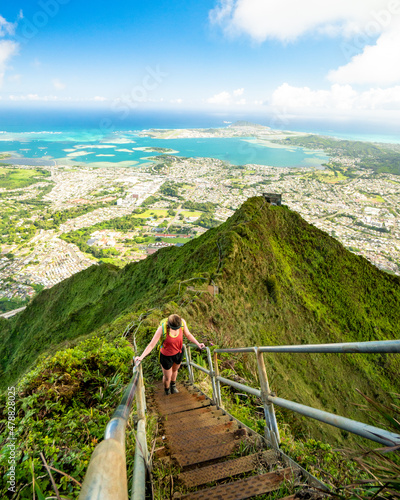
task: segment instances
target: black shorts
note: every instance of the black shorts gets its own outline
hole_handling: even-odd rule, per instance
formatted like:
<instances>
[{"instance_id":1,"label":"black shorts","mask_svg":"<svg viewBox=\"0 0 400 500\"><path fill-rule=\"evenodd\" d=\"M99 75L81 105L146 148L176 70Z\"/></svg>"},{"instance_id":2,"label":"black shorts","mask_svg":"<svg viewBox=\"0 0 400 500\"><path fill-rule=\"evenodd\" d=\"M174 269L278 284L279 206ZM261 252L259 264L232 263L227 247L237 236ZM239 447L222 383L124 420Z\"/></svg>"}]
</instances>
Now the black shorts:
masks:
<instances>
[{"instance_id":1,"label":"black shorts","mask_svg":"<svg viewBox=\"0 0 400 500\"><path fill-rule=\"evenodd\" d=\"M160 362L162 366L165 370L169 370L173 365L174 363L178 365L180 365L182 361L183 353L181 352L176 354L172 356L167 356L163 354L160 351Z\"/></svg>"}]
</instances>

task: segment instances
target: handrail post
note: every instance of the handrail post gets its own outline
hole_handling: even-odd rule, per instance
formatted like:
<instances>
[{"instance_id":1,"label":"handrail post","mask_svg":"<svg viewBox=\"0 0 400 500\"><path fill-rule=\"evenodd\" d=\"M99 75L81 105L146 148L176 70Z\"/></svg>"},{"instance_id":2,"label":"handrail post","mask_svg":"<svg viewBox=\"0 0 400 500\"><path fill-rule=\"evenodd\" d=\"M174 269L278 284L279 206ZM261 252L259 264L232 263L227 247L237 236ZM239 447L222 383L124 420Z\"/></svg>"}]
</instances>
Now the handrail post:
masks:
<instances>
[{"instance_id":1,"label":"handrail post","mask_svg":"<svg viewBox=\"0 0 400 500\"><path fill-rule=\"evenodd\" d=\"M139 368L139 375L136 396L137 417L138 421L137 422L135 450L133 474L132 479L132 483L131 500L144 500L146 491L146 475L149 468L149 457L147 445L145 417L146 405L144 392L143 373L142 366L140 363Z\"/></svg>"},{"instance_id":2,"label":"handrail post","mask_svg":"<svg viewBox=\"0 0 400 500\"><path fill-rule=\"evenodd\" d=\"M214 370L213 365L210 348L206 346L206 349L208 361L210 373L210 377L212 385L213 401L215 403L217 403L217 393L215 379L215 374Z\"/></svg>"},{"instance_id":3,"label":"handrail post","mask_svg":"<svg viewBox=\"0 0 400 500\"><path fill-rule=\"evenodd\" d=\"M213 355L214 359L215 372L216 392L216 400L218 407L222 408L222 402L221 393L220 380L219 382L218 378L220 375L219 370L217 353L214 351Z\"/></svg>"},{"instance_id":4,"label":"handrail post","mask_svg":"<svg viewBox=\"0 0 400 500\"><path fill-rule=\"evenodd\" d=\"M259 351L258 347L255 347L254 350L256 354L261 392L261 396L263 404L266 423L266 436L274 448L279 449L280 437L277 423L273 404L267 398L271 395L263 355L263 353Z\"/></svg>"},{"instance_id":5,"label":"handrail post","mask_svg":"<svg viewBox=\"0 0 400 500\"><path fill-rule=\"evenodd\" d=\"M191 364L192 362L191 357L190 346L186 346L184 343L183 347L187 364L188 372L189 376L189 380L190 384L194 385L194 380L192 367Z\"/></svg>"}]
</instances>

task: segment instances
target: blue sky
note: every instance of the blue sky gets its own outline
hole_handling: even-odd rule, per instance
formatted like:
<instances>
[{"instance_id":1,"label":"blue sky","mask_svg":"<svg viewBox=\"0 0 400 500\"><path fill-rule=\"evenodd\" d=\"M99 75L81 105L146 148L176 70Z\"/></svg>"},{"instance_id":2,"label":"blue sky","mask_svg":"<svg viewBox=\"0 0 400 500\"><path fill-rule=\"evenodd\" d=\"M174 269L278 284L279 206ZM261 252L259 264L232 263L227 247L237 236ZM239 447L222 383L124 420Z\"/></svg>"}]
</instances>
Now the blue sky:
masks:
<instances>
[{"instance_id":1,"label":"blue sky","mask_svg":"<svg viewBox=\"0 0 400 500\"><path fill-rule=\"evenodd\" d=\"M342 117L348 115L398 121L400 104L400 0L302 0L244 0L126 1L110 2L66 0L15 1L0 6L0 106L18 105L73 106L105 106L123 109L132 105L143 108L264 111L268 109L287 116L301 115Z\"/></svg>"}]
</instances>

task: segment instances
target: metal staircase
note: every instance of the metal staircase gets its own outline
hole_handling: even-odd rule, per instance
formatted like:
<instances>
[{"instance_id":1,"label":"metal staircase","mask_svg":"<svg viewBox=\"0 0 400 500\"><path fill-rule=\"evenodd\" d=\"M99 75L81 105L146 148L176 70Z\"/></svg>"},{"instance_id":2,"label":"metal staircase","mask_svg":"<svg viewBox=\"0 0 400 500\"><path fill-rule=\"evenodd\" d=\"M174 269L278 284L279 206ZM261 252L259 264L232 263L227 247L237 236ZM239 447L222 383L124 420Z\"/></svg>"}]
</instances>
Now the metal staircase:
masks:
<instances>
[{"instance_id":1,"label":"metal staircase","mask_svg":"<svg viewBox=\"0 0 400 500\"><path fill-rule=\"evenodd\" d=\"M274 404L306 416L388 446L400 445L400 435L372 426L278 397L270 391L263 356L263 352L276 353L282 352L335 353L400 353L400 340L392 341L286 346L252 347L232 349L215 349L212 358L210 350L206 347L209 369L192 362L190 347L184 348L189 381L186 385L179 384L179 393L165 396L161 384L156 385L153 395L148 394L148 402L159 415L164 439L158 458L170 460L180 468L174 480L176 485L184 485L171 493L170 498L192 499L239 500L258 497L278 490L286 481L295 486L296 493L284 499L311 498L322 494L329 489L280 450L279 431L274 412ZM152 464L147 448L145 427L146 413L146 401L143 383L142 366L134 366L132 381L127 387L122 400L106 428L104 440L96 448L92 456L80 494L79 500L128 500L128 488L125 451L125 426L136 394L137 422L135 456L131 500L145 500L152 497L151 488L146 488L150 481ZM224 410L221 398L220 384L226 384L236 389L259 397L263 404L266 424L264 437L256 433ZM218 369L218 356L220 352L231 353L254 353L257 359L260 390L220 376ZM212 388L212 398L209 398L194 386L193 369L199 370L209 375ZM241 443L250 442L253 446L247 447L249 451L238 456L237 451Z\"/></svg>"}]
</instances>

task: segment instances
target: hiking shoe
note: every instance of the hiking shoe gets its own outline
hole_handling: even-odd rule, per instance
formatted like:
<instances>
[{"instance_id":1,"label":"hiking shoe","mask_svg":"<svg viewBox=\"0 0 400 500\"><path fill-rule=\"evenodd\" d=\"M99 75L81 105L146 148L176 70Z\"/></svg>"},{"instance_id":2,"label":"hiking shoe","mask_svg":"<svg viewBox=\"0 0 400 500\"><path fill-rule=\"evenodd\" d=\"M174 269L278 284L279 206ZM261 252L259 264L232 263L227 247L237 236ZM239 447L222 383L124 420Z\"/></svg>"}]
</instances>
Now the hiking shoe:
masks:
<instances>
[{"instance_id":1,"label":"hiking shoe","mask_svg":"<svg viewBox=\"0 0 400 500\"><path fill-rule=\"evenodd\" d=\"M170 395L171 393L171 389L169 388L164 388L165 392L165 395Z\"/></svg>"},{"instance_id":2,"label":"hiking shoe","mask_svg":"<svg viewBox=\"0 0 400 500\"><path fill-rule=\"evenodd\" d=\"M179 393L179 390L177 388L175 383L171 383L170 390L171 390L171 394L175 394Z\"/></svg>"}]
</instances>

